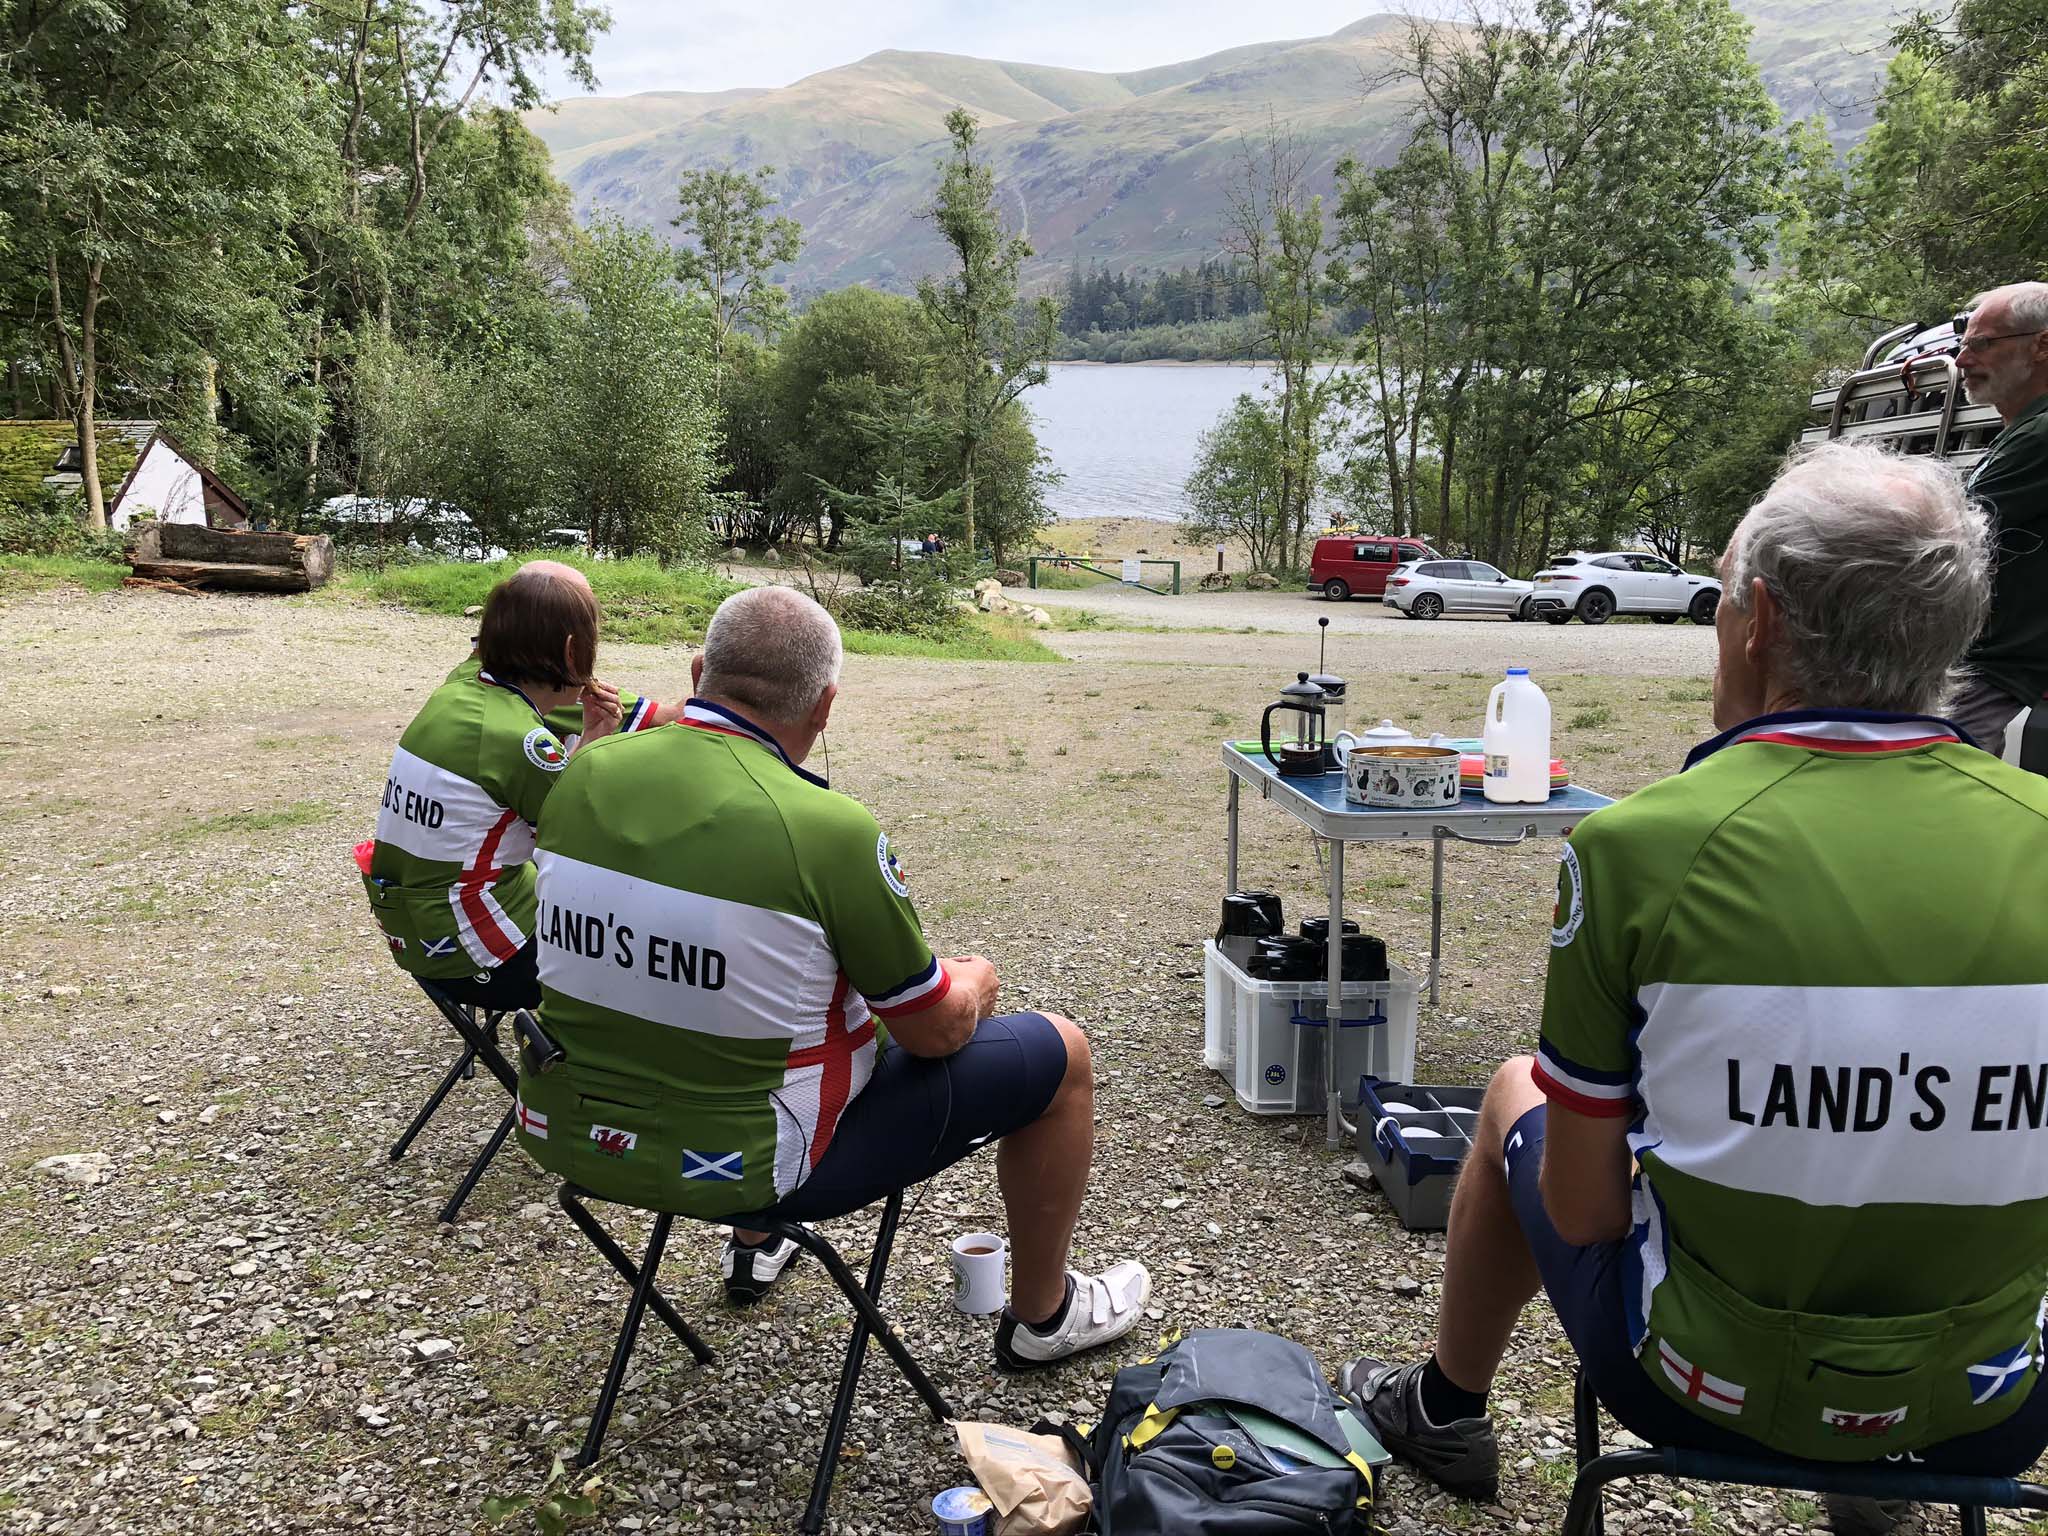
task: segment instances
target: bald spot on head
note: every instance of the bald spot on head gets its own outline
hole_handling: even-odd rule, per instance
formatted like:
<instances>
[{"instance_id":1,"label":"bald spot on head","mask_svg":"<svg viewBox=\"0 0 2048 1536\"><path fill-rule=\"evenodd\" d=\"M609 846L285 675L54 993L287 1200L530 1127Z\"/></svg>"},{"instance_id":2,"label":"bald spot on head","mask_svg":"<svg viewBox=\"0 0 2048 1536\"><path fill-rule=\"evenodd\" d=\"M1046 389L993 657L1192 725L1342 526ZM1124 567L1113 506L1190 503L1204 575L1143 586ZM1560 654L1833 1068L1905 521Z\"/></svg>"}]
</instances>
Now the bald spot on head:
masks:
<instances>
[{"instance_id":1,"label":"bald spot on head","mask_svg":"<svg viewBox=\"0 0 2048 1536\"><path fill-rule=\"evenodd\" d=\"M551 559L539 559L525 563L508 579L516 581L530 578L538 580L563 580L588 592L592 590L586 574L570 565Z\"/></svg>"}]
</instances>

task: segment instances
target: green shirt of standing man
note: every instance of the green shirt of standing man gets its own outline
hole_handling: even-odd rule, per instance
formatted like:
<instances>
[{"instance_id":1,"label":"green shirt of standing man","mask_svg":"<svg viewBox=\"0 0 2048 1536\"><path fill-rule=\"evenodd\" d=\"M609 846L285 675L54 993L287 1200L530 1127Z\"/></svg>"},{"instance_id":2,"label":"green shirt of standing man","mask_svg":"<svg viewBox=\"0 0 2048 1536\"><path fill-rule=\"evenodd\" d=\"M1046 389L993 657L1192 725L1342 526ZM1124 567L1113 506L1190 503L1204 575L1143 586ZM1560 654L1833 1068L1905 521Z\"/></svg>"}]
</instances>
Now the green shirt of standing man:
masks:
<instances>
[{"instance_id":1,"label":"green shirt of standing man","mask_svg":"<svg viewBox=\"0 0 2048 1536\"><path fill-rule=\"evenodd\" d=\"M1991 514L1996 559L1991 614L1963 664L1970 677L1948 714L1984 749L2000 754L2010 720L2048 694L2048 282L2027 282L1991 290L1975 299L1966 317L1958 363L1969 401L1996 408L2006 426L1967 481L1969 493Z\"/></svg>"}]
</instances>

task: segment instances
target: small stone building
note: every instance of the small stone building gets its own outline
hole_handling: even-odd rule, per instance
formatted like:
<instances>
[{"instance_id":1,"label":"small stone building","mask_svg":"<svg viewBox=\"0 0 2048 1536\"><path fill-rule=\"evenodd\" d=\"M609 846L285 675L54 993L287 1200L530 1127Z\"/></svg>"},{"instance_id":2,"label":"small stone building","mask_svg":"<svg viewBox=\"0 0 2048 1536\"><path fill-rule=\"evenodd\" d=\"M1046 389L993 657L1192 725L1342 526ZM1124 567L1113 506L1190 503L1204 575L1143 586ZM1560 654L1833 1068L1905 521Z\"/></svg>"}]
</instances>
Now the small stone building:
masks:
<instances>
[{"instance_id":1,"label":"small stone building","mask_svg":"<svg viewBox=\"0 0 2048 1536\"><path fill-rule=\"evenodd\" d=\"M158 521L235 529L248 526L248 511L241 498L214 473L196 461L158 421L118 420L98 423L96 433L98 468L110 529L125 530L138 513L152 513ZM75 429L65 420L0 421L0 500L24 500L44 489L79 490L83 482Z\"/></svg>"}]
</instances>

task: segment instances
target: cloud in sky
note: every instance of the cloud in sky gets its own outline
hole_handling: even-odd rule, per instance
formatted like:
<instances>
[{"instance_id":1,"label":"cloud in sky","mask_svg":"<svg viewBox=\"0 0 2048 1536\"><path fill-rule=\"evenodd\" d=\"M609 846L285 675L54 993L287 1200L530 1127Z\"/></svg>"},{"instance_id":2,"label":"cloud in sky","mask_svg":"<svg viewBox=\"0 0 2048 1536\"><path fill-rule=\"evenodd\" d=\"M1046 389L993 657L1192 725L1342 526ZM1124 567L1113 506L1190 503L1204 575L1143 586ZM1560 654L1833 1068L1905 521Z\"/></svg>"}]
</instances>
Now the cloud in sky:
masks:
<instances>
[{"instance_id":1,"label":"cloud in sky","mask_svg":"<svg viewBox=\"0 0 2048 1536\"><path fill-rule=\"evenodd\" d=\"M937 51L1104 71L1131 70L1185 59L1248 43L1325 35L1375 11L1366 0L1280 0L1258 7L1236 0L1133 0L1111 7L1094 0L869 0L849 6L842 0L784 0L766 5L720 0L609 0L614 25L594 52L601 94L614 95L661 89L718 90L744 86L777 87L884 49ZM566 95L576 88L557 80Z\"/></svg>"}]
</instances>

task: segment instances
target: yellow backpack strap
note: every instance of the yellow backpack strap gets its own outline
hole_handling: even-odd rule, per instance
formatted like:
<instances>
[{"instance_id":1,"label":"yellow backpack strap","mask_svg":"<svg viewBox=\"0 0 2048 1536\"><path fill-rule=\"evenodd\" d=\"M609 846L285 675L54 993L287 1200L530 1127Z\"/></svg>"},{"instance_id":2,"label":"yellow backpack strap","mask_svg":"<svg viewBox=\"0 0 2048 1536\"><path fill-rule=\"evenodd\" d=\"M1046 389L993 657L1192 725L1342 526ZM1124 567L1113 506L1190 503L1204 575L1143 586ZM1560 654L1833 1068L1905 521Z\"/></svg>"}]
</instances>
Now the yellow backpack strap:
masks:
<instances>
[{"instance_id":1,"label":"yellow backpack strap","mask_svg":"<svg viewBox=\"0 0 2048 1536\"><path fill-rule=\"evenodd\" d=\"M1125 1437L1124 1444L1129 1450L1140 1451L1177 1419L1181 1410L1177 1408L1162 1410L1155 1403L1149 1406L1140 1421Z\"/></svg>"},{"instance_id":2,"label":"yellow backpack strap","mask_svg":"<svg viewBox=\"0 0 2048 1536\"><path fill-rule=\"evenodd\" d=\"M1364 1482L1365 1494L1356 1501L1359 1508L1369 1508L1373 1505L1376 1491L1374 1474L1371 1466L1358 1452L1347 1452L1345 1459L1360 1475Z\"/></svg>"}]
</instances>

